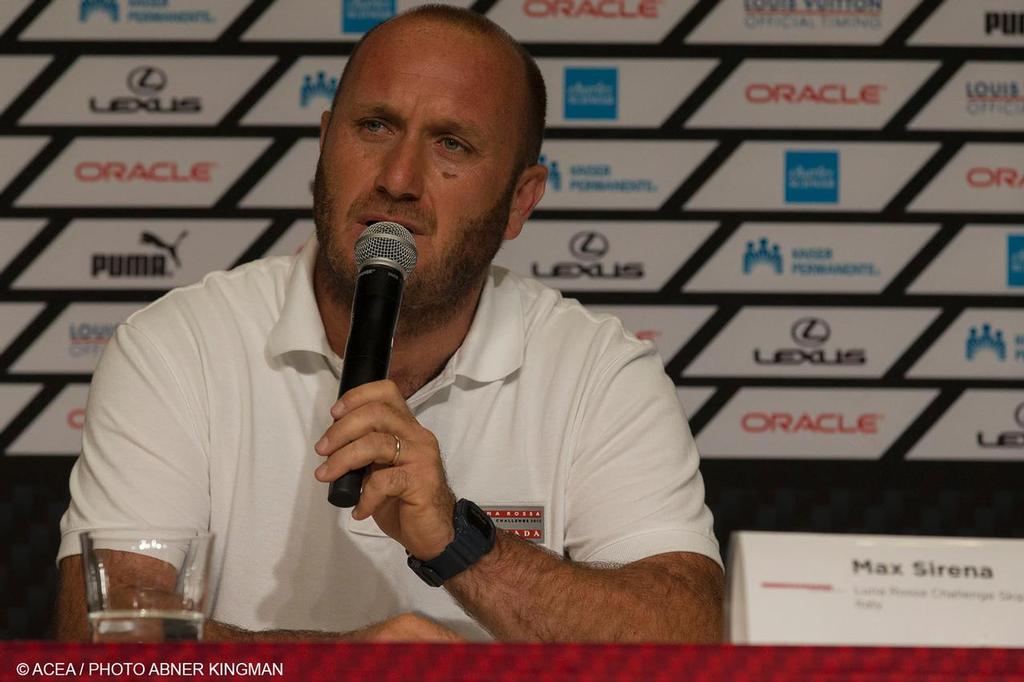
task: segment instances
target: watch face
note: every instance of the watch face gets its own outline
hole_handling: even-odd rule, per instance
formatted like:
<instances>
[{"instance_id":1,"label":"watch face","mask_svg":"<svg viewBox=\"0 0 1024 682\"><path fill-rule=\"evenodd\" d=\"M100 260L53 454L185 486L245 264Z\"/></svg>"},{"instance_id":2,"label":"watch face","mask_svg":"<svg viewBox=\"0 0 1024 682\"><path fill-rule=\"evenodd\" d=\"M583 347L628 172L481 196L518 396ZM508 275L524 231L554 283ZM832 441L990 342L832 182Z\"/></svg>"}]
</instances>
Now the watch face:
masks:
<instances>
[{"instance_id":1,"label":"watch face","mask_svg":"<svg viewBox=\"0 0 1024 682\"><path fill-rule=\"evenodd\" d=\"M488 535L491 523L490 520L482 510L475 505L467 505L466 510L466 515L467 521L484 535Z\"/></svg>"}]
</instances>

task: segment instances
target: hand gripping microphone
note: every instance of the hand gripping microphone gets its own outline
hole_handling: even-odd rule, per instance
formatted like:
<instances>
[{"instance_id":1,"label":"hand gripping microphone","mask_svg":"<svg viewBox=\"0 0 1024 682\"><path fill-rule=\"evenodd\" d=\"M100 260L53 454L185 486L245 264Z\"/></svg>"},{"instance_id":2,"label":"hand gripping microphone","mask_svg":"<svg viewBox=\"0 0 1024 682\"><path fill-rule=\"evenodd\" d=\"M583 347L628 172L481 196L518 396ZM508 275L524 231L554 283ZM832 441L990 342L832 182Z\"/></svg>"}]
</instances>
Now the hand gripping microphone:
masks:
<instances>
[{"instance_id":1,"label":"hand gripping microphone","mask_svg":"<svg viewBox=\"0 0 1024 682\"><path fill-rule=\"evenodd\" d=\"M339 391L339 397L349 390L363 384L387 378L394 334L400 307L405 277L413 270L417 259L417 249L412 235L405 227L393 222L377 222L367 227L355 243L355 258L358 269L351 311L351 320L344 358ZM335 506L346 508L355 506L358 502L366 468L348 472L330 484L328 501Z\"/></svg>"}]
</instances>

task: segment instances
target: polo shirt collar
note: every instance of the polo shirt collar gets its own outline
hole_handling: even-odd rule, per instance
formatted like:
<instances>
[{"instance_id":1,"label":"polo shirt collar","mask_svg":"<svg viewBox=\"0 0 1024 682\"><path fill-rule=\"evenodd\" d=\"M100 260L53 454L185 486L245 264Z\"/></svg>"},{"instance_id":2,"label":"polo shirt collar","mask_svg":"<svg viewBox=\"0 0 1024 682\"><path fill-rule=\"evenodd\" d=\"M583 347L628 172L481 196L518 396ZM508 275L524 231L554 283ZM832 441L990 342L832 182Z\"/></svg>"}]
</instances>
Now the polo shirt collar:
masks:
<instances>
[{"instance_id":1,"label":"polo shirt collar","mask_svg":"<svg viewBox=\"0 0 1024 682\"><path fill-rule=\"evenodd\" d=\"M310 237L299 253L295 256L285 284L284 298L279 317L270 332L267 343L267 350L272 358L290 352L313 352L324 356L336 370L341 361L330 347L316 301L313 286L313 276L317 247L316 235Z\"/></svg>"},{"instance_id":2,"label":"polo shirt collar","mask_svg":"<svg viewBox=\"0 0 1024 682\"><path fill-rule=\"evenodd\" d=\"M506 269L492 266L489 273L468 334L441 374L451 376L461 376L482 383L499 380L514 372L522 365L524 353L524 321L521 297L513 277ZM316 302L313 285L314 266L318 246L313 235L295 257L285 285L284 299L279 318L270 331L266 348L272 358L290 352L312 352L324 356L335 371L340 372L340 358L330 348Z\"/></svg>"}]
</instances>

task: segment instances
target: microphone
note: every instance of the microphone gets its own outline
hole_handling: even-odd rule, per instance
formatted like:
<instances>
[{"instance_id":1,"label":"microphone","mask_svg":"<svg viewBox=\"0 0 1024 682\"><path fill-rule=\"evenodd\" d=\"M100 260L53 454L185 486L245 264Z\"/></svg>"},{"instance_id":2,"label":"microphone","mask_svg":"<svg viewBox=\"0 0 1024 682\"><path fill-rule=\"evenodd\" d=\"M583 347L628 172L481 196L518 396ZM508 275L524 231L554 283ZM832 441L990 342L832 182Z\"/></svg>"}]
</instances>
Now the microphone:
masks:
<instances>
[{"instance_id":1,"label":"microphone","mask_svg":"<svg viewBox=\"0 0 1024 682\"><path fill-rule=\"evenodd\" d=\"M393 222L376 222L366 228L355 243L355 258L358 269L351 311L351 318L339 389L339 397L349 390L363 384L387 378L394 333L399 312L405 277L413 270L417 259L417 249L412 235L405 227ZM345 473L329 485L328 501L335 506L345 508L353 507L358 503L366 468Z\"/></svg>"}]
</instances>

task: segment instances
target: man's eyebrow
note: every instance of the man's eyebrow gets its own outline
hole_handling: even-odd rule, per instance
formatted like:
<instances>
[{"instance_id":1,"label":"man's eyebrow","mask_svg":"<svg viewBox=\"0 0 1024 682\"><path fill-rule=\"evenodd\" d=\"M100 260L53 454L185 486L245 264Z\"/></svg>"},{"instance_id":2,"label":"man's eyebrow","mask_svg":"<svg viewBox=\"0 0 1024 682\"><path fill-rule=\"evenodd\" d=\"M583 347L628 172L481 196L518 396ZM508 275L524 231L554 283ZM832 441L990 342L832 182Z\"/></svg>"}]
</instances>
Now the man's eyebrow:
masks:
<instances>
[{"instance_id":1,"label":"man's eyebrow","mask_svg":"<svg viewBox=\"0 0 1024 682\"><path fill-rule=\"evenodd\" d=\"M430 126L431 132L442 133L450 133L467 139L473 141L482 141L485 137L483 131L478 127L468 122L447 118L433 122Z\"/></svg>"}]
</instances>

